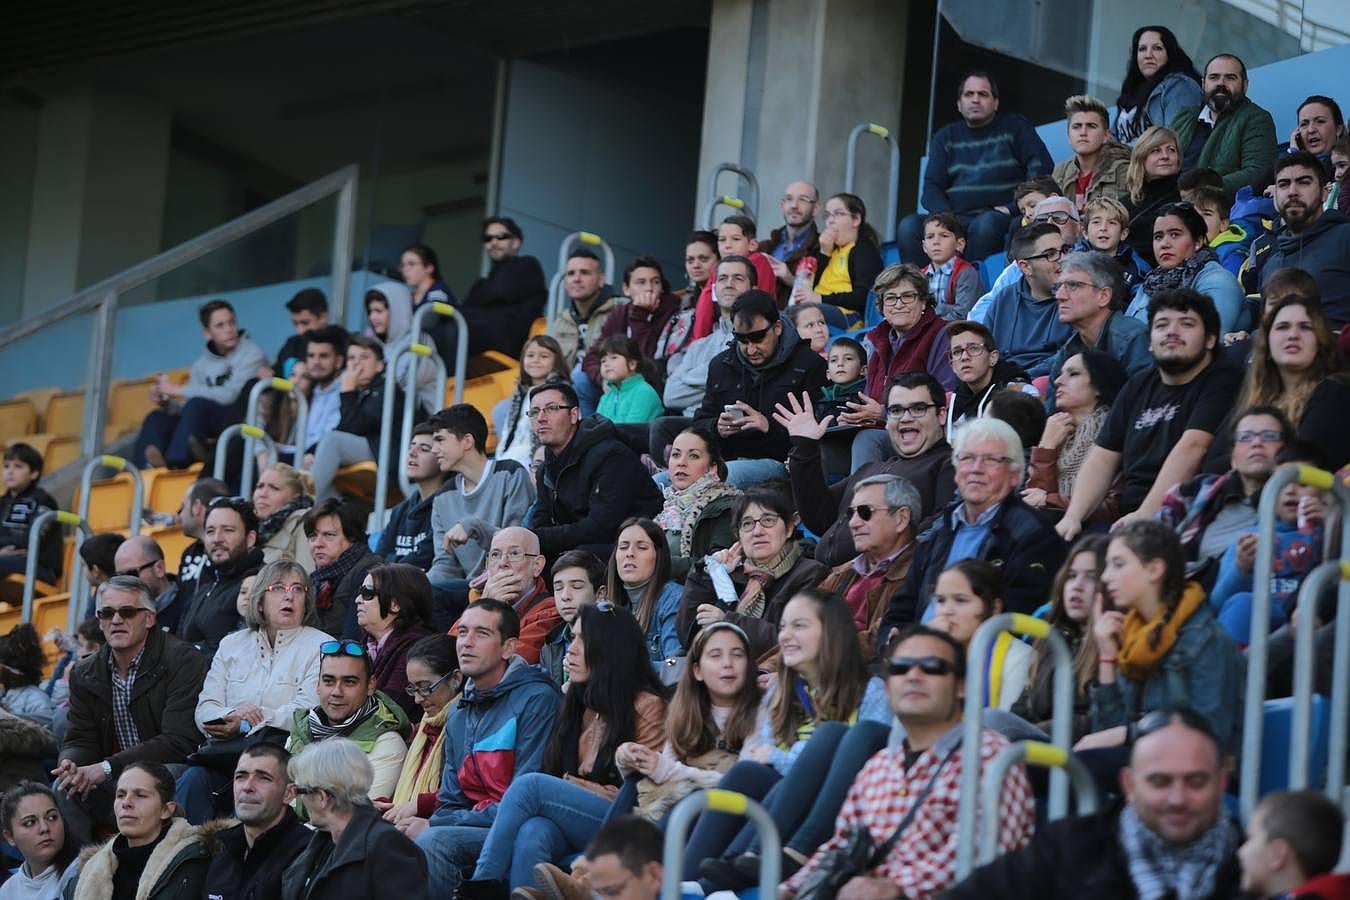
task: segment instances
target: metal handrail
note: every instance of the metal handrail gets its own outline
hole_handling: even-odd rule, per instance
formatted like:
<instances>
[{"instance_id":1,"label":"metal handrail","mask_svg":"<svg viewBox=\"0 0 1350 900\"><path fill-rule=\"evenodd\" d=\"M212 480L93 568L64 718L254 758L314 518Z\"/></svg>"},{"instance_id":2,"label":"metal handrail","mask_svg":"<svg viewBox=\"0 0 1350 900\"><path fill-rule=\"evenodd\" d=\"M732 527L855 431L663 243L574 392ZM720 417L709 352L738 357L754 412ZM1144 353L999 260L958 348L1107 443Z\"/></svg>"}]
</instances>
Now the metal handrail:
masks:
<instances>
[{"instance_id":1,"label":"metal handrail","mask_svg":"<svg viewBox=\"0 0 1350 900\"><path fill-rule=\"evenodd\" d=\"M258 417L258 403L263 393L270 388L295 397L297 404L297 419L295 424L296 442L296 451L294 455L294 466L298 469L305 469L304 453L307 435L308 415L308 400L302 390L292 380L274 376L270 379L259 379L251 388L246 409L245 424L262 429ZM241 430L244 436L244 455L241 462L240 481L240 493L245 496L251 495L255 464L255 446L256 434ZM220 455L218 442L218 460Z\"/></svg>"},{"instance_id":2,"label":"metal handrail","mask_svg":"<svg viewBox=\"0 0 1350 900\"><path fill-rule=\"evenodd\" d=\"M130 537L139 534L143 512L144 482L139 470L122 456L104 455L90 459L84 466L81 479L80 500L77 516L81 522L87 523L91 501L92 475L97 468L106 467L130 473L134 482L132 507L129 523ZM74 570L69 577L70 594L72 598L82 595L87 587L84 567L72 562ZM71 559L76 561L85 536L82 529L76 536Z\"/></svg>"},{"instance_id":3,"label":"metal handrail","mask_svg":"<svg viewBox=\"0 0 1350 900\"><path fill-rule=\"evenodd\" d=\"M991 762L983 784L983 802L985 813L979 844L979 865L986 865L997 856L1000 823L999 809L1003 787L1008 771L1018 763L1049 768L1067 773L1076 791L1076 814L1081 816L1096 812L1099 805L1099 799L1095 781L1083 762L1065 748L1038 741L1018 741L1003 749ZM963 767L969 758L963 756Z\"/></svg>"},{"instance_id":4,"label":"metal handrail","mask_svg":"<svg viewBox=\"0 0 1350 900\"><path fill-rule=\"evenodd\" d=\"M393 363L387 367L386 372L394 371L396 377L398 363L406 356L420 357L432 363L435 368L437 408L443 403L448 380L444 361L437 355L433 346L416 341L406 344L399 342L393 349ZM415 360L407 371L409 384L403 385L404 397L399 447L406 448L411 442L413 423L416 409L420 402L417 380L420 363ZM415 488L412 481L407 475L406 466L398 466L397 478L404 497L411 496ZM457 377L456 403L461 402L464 392Z\"/></svg>"},{"instance_id":5,"label":"metal handrail","mask_svg":"<svg viewBox=\"0 0 1350 900\"><path fill-rule=\"evenodd\" d=\"M747 215L753 216L747 209L747 202L733 195L716 195L711 197L705 209L703 229L716 232L718 225L715 219L716 210L718 206L727 206L737 210Z\"/></svg>"},{"instance_id":6,"label":"metal handrail","mask_svg":"<svg viewBox=\"0 0 1350 900\"><path fill-rule=\"evenodd\" d=\"M1319 596L1324 588L1333 583L1350 581L1350 559L1321 564L1306 576L1300 588L1297 603L1298 621L1303 624L1295 632L1294 687L1288 780L1290 790L1302 790L1309 786L1309 754L1311 742L1314 677L1314 624ZM1329 741L1330 752L1326 785L1327 795L1339 803L1344 780L1345 734L1342 728L1339 735L1333 734ZM1343 669L1350 660L1350 608L1338 603L1333 670ZM1332 682L1332 708L1350 701L1350 684L1345 683L1346 672L1335 671Z\"/></svg>"},{"instance_id":7,"label":"metal handrail","mask_svg":"<svg viewBox=\"0 0 1350 900\"><path fill-rule=\"evenodd\" d=\"M898 212L898 196L900 172L900 153L897 140L890 130L881 125L869 122L856 125L849 134L846 155L845 192L855 193L854 186L856 170L856 154L858 139L862 134L873 134L889 145L890 151L888 192L888 207L885 234L886 243L895 241Z\"/></svg>"},{"instance_id":8,"label":"metal handrail","mask_svg":"<svg viewBox=\"0 0 1350 900\"><path fill-rule=\"evenodd\" d=\"M438 397L443 401L447 384L444 363L416 338L425 332L424 320L431 314L453 318L457 325L454 402L463 402L467 369L469 335L467 320L455 306L442 302L425 303L414 313L412 326L407 334L395 343L386 362L385 376L386 382L382 405L374 507L371 518L375 528L382 528L385 520L387 484L392 457L390 446L395 392L398 381L396 367L399 359L410 352L438 360ZM412 413L416 399L416 366L410 366L410 389L406 395L401 446L406 447L411 438ZM411 486L404 487L405 480L400 476L399 483L406 497L411 494Z\"/></svg>"},{"instance_id":9,"label":"metal handrail","mask_svg":"<svg viewBox=\"0 0 1350 900\"><path fill-rule=\"evenodd\" d=\"M42 531L48 520L56 519L58 523L76 526L79 542L92 536L92 531L84 520L74 513L61 510L47 510L34 519L30 528L26 560L21 615L21 622L28 623L32 621L32 610L37 579L37 569ZM74 635L79 619L75 616L76 605L75 577L72 572L70 579L71 588L68 603L68 633ZM79 571L78 557L72 557L72 565Z\"/></svg>"},{"instance_id":10,"label":"metal handrail","mask_svg":"<svg viewBox=\"0 0 1350 900\"><path fill-rule=\"evenodd\" d=\"M742 206L731 205L736 208L748 208L750 217L755 220L759 219L760 190L756 175L748 168L737 163L723 162L714 165L710 171L708 185L708 195L710 199L722 198L722 193L718 188L719 176L724 172L733 172L745 181L748 189L744 195L748 198ZM715 204L708 206L704 219L708 221ZM733 192L733 198L741 195Z\"/></svg>"},{"instance_id":11,"label":"metal handrail","mask_svg":"<svg viewBox=\"0 0 1350 900\"><path fill-rule=\"evenodd\" d=\"M550 283L547 307L545 311L546 321L551 323L563 308L564 294L564 281L566 266L574 245L578 243L598 248L603 256L603 266L607 284L613 284L616 274L615 256L611 247L599 234L586 231L579 231L566 235L560 243L558 263L553 277Z\"/></svg>"},{"instance_id":12,"label":"metal handrail","mask_svg":"<svg viewBox=\"0 0 1350 900\"><path fill-rule=\"evenodd\" d=\"M1247 680L1244 707L1239 787L1239 811L1243 822L1248 821L1259 797L1270 614L1272 595L1274 540L1278 495L1288 484L1297 483L1333 492L1339 502L1344 517L1341 532L1341 559L1350 559L1350 490L1329 472L1312 466L1291 464L1278 468L1263 487L1258 512L1258 542L1253 571L1253 591L1250 638L1247 651ZM1336 708L1333 703L1330 726L1331 747L1338 737L1343 747L1350 730L1350 710ZM1342 581L1340 603L1350 600L1350 585ZM1350 658L1338 662L1344 670L1342 676L1350 676ZM1344 760L1328 763L1344 773ZM1350 619L1344 626L1350 630Z\"/></svg>"},{"instance_id":13,"label":"metal handrail","mask_svg":"<svg viewBox=\"0 0 1350 900\"><path fill-rule=\"evenodd\" d=\"M687 836L694 819L705 810L749 818L756 827L760 843L759 882L759 897L770 900L775 897L781 871L780 836L771 816L760 804L740 792L714 788L697 791L682 800L673 808L666 826L663 848L663 871L661 900L680 900L682 859Z\"/></svg>"},{"instance_id":14,"label":"metal handrail","mask_svg":"<svg viewBox=\"0 0 1350 900\"><path fill-rule=\"evenodd\" d=\"M226 476L226 466L229 442L237 437L250 438L262 441L268 454L269 465L278 461L278 453L275 442L265 430L256 425L237 423L226 428L218 437L215 456L213 475L216 480L224 481ZM240 494L244 496L251 496L251 485L245 485L241 477ZM303 451L302 449L296 463L303 463ZM249 448L245 442L245 454Z\"/></svg>"},{"instance_id":15,"label":"metal handrail","mask_svg":"<svg viewBox=\"0 0 1350 900\"><path fill-rule=\"evenodd\" d=\"M1049 642L1054 670L1052 686L1052 743L1066 751L1071 750L1074 689L1072 655L1063 636L1046 621L1019 613L1004 613L993 617L981 624L970 641L967 658L966 695L963 722L961 789L958 805L958 840L956 871L958 879L966 876L973 868L976 850L980 773L980 751L983 711L985 706L983 670L992 642L1004 631ZM1048 813L1051 820L1064 816L1068 810L1068 776L1062 768L1051 773Z\"/></svg>"},{"instance_id":16,"label":"metal handrail","mask_svg":"<svg viewBox=\"0 0 1350 900\"><path fill-rule=\"evenodd\" d=\"M99 455L103 445L117 312L121 295L272 224L331 195L338 195L333 247L332 282L329 301L330 315L337 322L344 321L347 287L351 265L358 167L352 164L86 288L58 304L0 331L0 349L80 314L95 313L90 339L90 363L86 386L81 453L86 459Z\"/></svg>"}]
</instances>

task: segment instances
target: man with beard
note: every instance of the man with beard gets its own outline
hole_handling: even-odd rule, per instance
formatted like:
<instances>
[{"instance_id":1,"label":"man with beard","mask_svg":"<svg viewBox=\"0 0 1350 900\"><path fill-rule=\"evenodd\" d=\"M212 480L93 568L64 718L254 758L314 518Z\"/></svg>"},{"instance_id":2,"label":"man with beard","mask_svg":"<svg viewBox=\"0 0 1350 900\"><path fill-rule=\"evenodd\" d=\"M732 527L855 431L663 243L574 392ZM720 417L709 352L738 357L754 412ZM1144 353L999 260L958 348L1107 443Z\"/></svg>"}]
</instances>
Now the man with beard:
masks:
<instances>
[{"instance_id":1,"label":"man with beard","mask_svg":"<svg viewBox=\"0 0 1350 900\"><path fill-rule=\"evenodd\" d=\"M1272 239L1274 247L1261 263L1261 283L1263 288L1271 273L1285 267L1294 267L1307 271L1316 281L1321 293L1323 313L1333 331L1338 331L1350 321L1350 218L1336 210L1323 210L1323 203L1327 179L1326 170L1315 156L1306 151L1296 151L1280 158L1275 165L1276 204L1285 225Z\"/></svg>"},{"instance_id":2,"label":"man with beard","mask_svg":"<svg viewBox=\"0 0 1350 900\"><path fill-rule=\"evenodd\" d=\"M1220 330L1218 314L1210 297L1186 288L1158 292L1149 301L1150 348L1158 367L1133 376L1119 394L1093 448L1084 460L1070 505L1055 530L1067 541L1075 540L1087 515L1099 505L1118 470L1123 468L1124 480L1121 508L1126 514L1120 521L1151 517L1157 512L1168 489L1195 476L1218 429L1235 401L1242 372L1216 363L1214 353Z\"/></svg>"},{"instance_id":3,"label":"man with beard","mask_svg":"<svg viewBox=\"0 0 1350 900\"><path fill-rule=\"evenodd\" d=\"M808 181L795 181L786 187L780 202L784 225L772 231L768 239L760 244L759 248L767 257L777 279L776 295L780 306L785 306L791 293L798 264L804 257L813 256L819 252L819 232L814 219L820 212L818 188Z\"/></svg>"},{"instance_id":4,"label":"man with beard","mask_svg":"<svg viewBox=\"0 0 1350 900\"><path fill-rule=\"evenodd\" d=\"M178 635L209 657L213 656L221 639L238 627L240 619L236 604L240 584L244 578L257 572L263 564L263 551L256 547L258 520L250 502L237 496L212 500L205 518L203 537L208 561L201 573L191 602L183 611L178 628Z\"/></svg>"},{"instance_id":5,"label":"man with beard","mask_svg":"<svg viewBox=\"0 0 1350 900\"><path fill-rule=\"evenodd\" d=\"M1206 168L1215 170L1222 177L1224 189L1230 196L1240 188L1249 185L1269 169L1277 142L1274 122L1270 113L1247 98L1248 80L1245 64L1237 56L1225 53L1214 56L1206 65L1204 76L1205 103L1199 107L1183 107L1170 122L1183 151L1183 169Z\"/></svg>"}]
</instances>

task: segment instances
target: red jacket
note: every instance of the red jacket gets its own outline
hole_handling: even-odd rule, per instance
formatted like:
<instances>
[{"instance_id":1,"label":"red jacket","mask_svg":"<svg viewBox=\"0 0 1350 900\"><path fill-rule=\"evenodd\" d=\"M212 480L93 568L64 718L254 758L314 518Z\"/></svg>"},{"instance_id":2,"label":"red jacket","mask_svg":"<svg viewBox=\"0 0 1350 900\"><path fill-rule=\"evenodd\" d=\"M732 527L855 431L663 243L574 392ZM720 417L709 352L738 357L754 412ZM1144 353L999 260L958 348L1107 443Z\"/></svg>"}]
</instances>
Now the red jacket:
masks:
<instances>
[{"instance_id":1,"label":"red jacket","mask_svg":"<svg viewBox=\"0 0 1350 900\"><path fill-rule=\"evenodd\" d=\"M1345 874L1327 873L1313 878L1291 891L1288 896L1297 900L1350 900L1350 875Z\"/></svg>"}]
</instances>

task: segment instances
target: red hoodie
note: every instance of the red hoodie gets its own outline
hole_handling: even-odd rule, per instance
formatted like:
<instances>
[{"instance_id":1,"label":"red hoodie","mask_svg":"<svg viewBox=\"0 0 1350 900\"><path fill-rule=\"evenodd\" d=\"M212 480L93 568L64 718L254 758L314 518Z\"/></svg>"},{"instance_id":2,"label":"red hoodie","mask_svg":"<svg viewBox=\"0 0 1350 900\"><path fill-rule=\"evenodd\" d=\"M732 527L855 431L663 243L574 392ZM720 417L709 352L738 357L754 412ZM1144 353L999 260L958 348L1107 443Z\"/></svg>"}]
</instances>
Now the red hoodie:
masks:
<instances>
[{"instance_id":1,"label":"red hoodie","mask_svg":"<svg viewBox=\"0 0 1350 900\"><path fill-rule=\"evenodd\" d=\"M1286 896L1300 900L1350 900L1350 874L1327 873L1313 878L1293 890Z\"/></svg>"}]
</instances>

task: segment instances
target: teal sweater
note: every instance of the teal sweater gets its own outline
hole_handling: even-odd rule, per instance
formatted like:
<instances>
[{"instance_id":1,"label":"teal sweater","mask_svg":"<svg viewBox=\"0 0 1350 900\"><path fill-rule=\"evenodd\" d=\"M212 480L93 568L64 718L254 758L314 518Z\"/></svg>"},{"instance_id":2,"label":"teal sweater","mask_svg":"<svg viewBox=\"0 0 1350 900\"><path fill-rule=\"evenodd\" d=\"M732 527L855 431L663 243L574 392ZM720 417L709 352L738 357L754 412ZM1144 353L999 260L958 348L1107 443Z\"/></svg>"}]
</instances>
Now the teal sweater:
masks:
<instances>
[{"instance_id":1,"label":"teal sweater","mask_svg":"<svg viewBox=\"0 0 1350 900\"><path fill-rule=\"evenodd\" d=\"M618 384L611 383L598 404L597 413L616 423L646 423L664 415L664 406L659 394L641 374L634 374Z\"/></svg>"}]
</instances>

